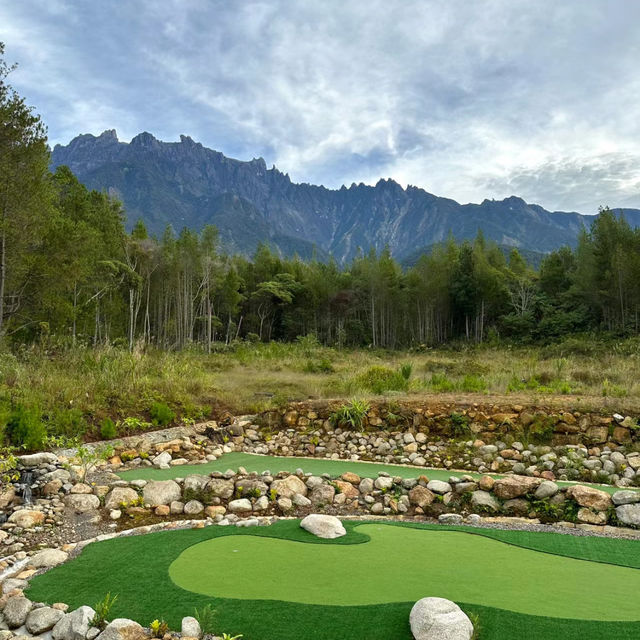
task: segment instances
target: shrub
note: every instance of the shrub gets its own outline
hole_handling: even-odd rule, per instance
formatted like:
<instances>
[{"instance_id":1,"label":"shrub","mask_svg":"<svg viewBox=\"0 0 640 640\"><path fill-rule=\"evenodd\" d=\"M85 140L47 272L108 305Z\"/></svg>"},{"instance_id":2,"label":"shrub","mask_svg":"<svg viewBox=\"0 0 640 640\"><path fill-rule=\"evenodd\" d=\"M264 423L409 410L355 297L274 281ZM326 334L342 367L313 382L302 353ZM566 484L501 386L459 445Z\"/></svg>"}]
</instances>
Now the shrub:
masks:
<instances>
[{"instance_id":1,"label":"shrub","mask_svg":"<svg viewBox=\"0 0 640 640\"><path fill-rule=\"evenodd\" d=\"M61 435L69 437L76 437L84 435L87 430L87 425L82 410L75 408L70 409L61 409L56 411L50 420L52 432L57 435Z\"/></svg>"},{"instance_id":2,"label":"shrub","mask_svg":"<svg viewBox=\"0 0 640 640\"><path fill-rule=\"evenodd\" d=\"M91 622L91 626L102 629L106 626L106 621L110 611L113 606L118 599L118 595L112 596L109 591L103 599L94 605L95 614Z\"/></svg>"},{"instance_id":3,"label":"shrub","mask_svg":"<svg viewBox=\"0 0 640 640\"><path fill-rule=\"evenodd\" d=\"M372 366L356 377L355 382L358 387L371 391L376 394L381 394L387 391L406 391L408 388L408 381L400 371L394 371L388 367L378 366Z\"/></svg>"},{"instance_id":4,"label":"shrub","mask_svg":"<svg viewBox=\"0 0 640 640\"><path fill-rule=\"evenodd\" d=\"M369 405L365 400L353 399L348 403L343 405L331 414L330 418L331 422L337 425L347 425L355 429L360 429L364 422L366 415L369 410Z\"/></svg>"},{"instance_id":5,"label":"shrub","mask_svg":"<svg viewBox=\"0 0 640 640\"><path fill-rule=\"evenodd\" d=\"M335 370L331 362L328 358L322 358L318 360L307 360L303 367L303 371L307 373L331 373Z\"/></svg>"},{"instance_id":6,"label":"shrub","mask_svg":"<svg viewBox=\"0 0 640 640\"><path fill-rule=\"evenodd\" d=\"M412 373L413 369L413 364L409 362L405 363L403 363L400 367L400 373L403 379L407 381L411 378Z\"/></svg>"},{"instance_id":7,"label":"shrub","mask_svg":"<svg viewBox=\"0 0 640 640\"><path fill-rule=\"evenodd\" d=\"M451 433L453 437L466 437L472 434L469 424L469 420L468 416L454 412L450 414L451 423L450 426Z\"/></svg>"},{"instance_id":8,"label":"shrub","mask_svg":"<svg viewBox=\"0 0 640 640\"><path fill-rule=\"evenodd\" d=\"M431 380L427 382L427 386L429 386L433 391L438 392L450 392L455 390L455 385L445 374L439 373L432 373Z\"/></svg>"},{"instance_id":9,"label":"shrub","mask_svg":"<svg viewBox=\"0 0 640 640\"><path fill-rule=\"evenodd\" d=\"M150 415L152 419L152 424L155 426L165 426L171 423L175 419L176 415L167 404L160 402L154 402L150 408Z\"/></svg>"},{"instance_id":10,"label":"shrub","mask_svg":"<svg viewBox=\"0 0 640 640\"><path fill-rule=\"evenodd\" d=\"M548 443L552 440L554 432L554 426L553 419L549 416L536 415L533 421L529 426L528 431L528 439L535 444L544 444Z\"/></svg>"},{"instance_id":11,"label":"shrub","mask_svg":"<svg viewBox=\"0 0 640 640\"><path fill-rule=\"evenodd\" d=\"M213 634L215 623L216 612L210 604L206 604L202 609L194 609L194 616L200 625L201 629L204 634Z\"/></svg>"},{"instance_id":12,"label":"shrub","mask_svg":"<svg viewBox=\"0 0 640 640\"><path fill-rule=\"evenodd\" d=\"M487 384L485 380L480 376L469 374L464 376L464 378L461 384L461 390L465 392L483 392L487 390Z\"/></svg>"},{"instance_id":13,"label":"shrub","mask_svg":"<svg viewBox=\"0 0 640 640\"><path fill-rule=\"evenodd\" d=\"M117 428L115 424L111 419L107 417L103 421L100 430L100 434L102 439L109 440L113 439L117 437Z\"/></svg>"},{"instance_id":14,"label":"shrub","mask_svg":"<svg viewBox=\"0 0 640 640\"><path fill-rule=\"evenodd\" d=\"M23 405L19 405L10 413L5 430L11 444L31 451L43 448L47 435L46 429L41 417L40 411L35 408L27 408Z\"/></svg>"}]
</instances>

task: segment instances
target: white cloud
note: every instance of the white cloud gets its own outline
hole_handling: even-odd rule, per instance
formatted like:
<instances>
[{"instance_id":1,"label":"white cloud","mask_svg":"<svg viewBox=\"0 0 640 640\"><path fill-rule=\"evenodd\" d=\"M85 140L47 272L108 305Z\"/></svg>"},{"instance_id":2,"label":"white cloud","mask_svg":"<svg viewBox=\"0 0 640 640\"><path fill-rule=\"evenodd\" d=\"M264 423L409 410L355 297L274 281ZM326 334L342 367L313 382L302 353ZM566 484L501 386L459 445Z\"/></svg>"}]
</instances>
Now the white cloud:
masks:
<instances>
[{"instance_id":1,"label":"white cloud","mask_svg":"<svg viewBox=\"0 0 640 640\"><path fill-rule=\"evenodd\" d=\"M126 139L145 129L172 141L184 132L206 145L243 159L261 155L297 180L336 186L388 176L464 202L516 194L550 208L594 211L599 204L639 206L640 117L638 64L640 60L640 4L591 0L554 1L496 0L473 4L463 0L419 1L337 1L310 3L280 0L236 3L201 1L159 3L149 0L134 3L26 0L0 9L0 38L7 42L8 58L21 61L13 82L43 114L53 142L65 142L78 133L114 128Z\"/></svg>"}]
</instances>

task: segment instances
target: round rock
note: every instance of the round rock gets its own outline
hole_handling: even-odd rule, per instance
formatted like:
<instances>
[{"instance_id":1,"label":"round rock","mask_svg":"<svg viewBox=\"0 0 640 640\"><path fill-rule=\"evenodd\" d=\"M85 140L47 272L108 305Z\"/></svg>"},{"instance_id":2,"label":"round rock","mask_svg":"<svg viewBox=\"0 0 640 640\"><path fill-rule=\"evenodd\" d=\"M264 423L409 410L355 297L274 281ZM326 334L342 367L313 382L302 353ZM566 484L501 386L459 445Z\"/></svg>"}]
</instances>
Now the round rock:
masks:
<instances>
[{"instance_id":1,"label":"round rock","mask_svg":"<svg viewBox=\"0 0 640 640\"><path fill-rule=\"evenodd\" d=\"M413 606L410 615L410 626L415 640L470 640L474 630L471 621L458 605L451 601L436 597L428 597L420 600Z\"/></svg>"},{"instance_id":2,"label":"round rock","mask_svg":"<svg viewBox=\"0 0 640 640\"><path fill-rule=\"evenodd\" d=\"M320 538L331 539L337 538L346 535L346 531L340 520L335 516L320 514L310 514L301 521L300 526L307 531Z\"/></svg>"}]
</instances>

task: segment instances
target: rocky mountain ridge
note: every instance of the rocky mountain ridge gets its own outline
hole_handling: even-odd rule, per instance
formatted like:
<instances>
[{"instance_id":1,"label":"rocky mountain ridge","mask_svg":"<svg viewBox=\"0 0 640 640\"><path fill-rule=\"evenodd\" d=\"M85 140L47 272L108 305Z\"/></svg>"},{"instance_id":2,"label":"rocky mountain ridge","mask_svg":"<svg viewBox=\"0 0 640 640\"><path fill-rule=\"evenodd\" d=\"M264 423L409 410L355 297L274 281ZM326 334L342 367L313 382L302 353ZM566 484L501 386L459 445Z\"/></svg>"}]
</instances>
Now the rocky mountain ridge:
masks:
<instances>
[{"instance_id":1,"label":"rocky mountain ridge","mask_svg":"<svg viewBox=\"0 0 640 640\"><path fill-rule=\"evenodd\" d=\"M230 158L183 135L178 142L163 142L146 132L137 135L128 143L119 141L115 130L107 130L97 137L87 133L76 137L66 146L56 145L52 154L52 168L67 164L83 183L90 188L107 191L121 199L126 207L129 227L141 217L152 233L161 234L169 224L177 231L185 226L197 230L210 223L219 227L222 242L231 250L250 254L260 242L266 242L285 255L297 253L303 257L332 255L339 261L351 260L359 250L381 249L388 245L395 258L402 260L446 239L451 232L457 240L473 238L481 228L485 237L505 246L512 246L536 253L545 253L563 245L575 246L580 230L594 218L575 212L552 212L513 196L500 201L486 200L479 204L460 204L451 199L436 196L414 186L402 187L391 179L382 179L374 186L359 184L334 190L305 183L294 183L274 166L269 170L261 157L246 162ZM640 226L640 209L624 209L624 214L633 226Z\"/></svg>"}]
</instances>

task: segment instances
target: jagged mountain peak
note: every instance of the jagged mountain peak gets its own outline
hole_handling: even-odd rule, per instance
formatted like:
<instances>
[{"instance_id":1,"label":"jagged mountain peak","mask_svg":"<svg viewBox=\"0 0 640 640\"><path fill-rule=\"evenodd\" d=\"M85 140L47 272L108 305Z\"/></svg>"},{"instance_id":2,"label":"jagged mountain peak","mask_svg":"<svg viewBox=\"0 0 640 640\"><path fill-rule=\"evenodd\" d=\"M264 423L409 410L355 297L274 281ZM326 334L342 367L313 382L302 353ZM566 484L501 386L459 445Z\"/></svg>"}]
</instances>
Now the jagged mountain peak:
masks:
<instances>
[{"instance_id":1,"label":"jagged mountain peak","mask_svg":"<svg viewBox=\"0 0 640 640\"><path fill-rule=\"evenodd\" d=\"M391 178L380 179L374 186L354 182L348 188L330 189L317 185L292 183L288 175L274 166L269 170L262 156L246 161L236 160L206 147L183 133L178 142L162 142L148 132L137 134L129 144L119 141L115 130L108 130L97 136L82 134L65 146L56 145L52 154L52 166L67 165L88 187L120 194L126 208L129 226L141 217L152 232L160 234L169 223L176 230L185 226L199 230L206 224L218 224L222 241L235 250L251 253L261 240L286 254L298 253L305 257L333 254L340 261L351 259L362 249L389 247L395 257L401 259L444 240L451 234L459 240L473 238L481 228L486 238L504 246L517 246L533 252L545 253L564 244L575 245L580 231L592 218L576 213L550 212L517 196L462 205L454 200L433 195L416 186L403 187ZM625 214L633 226L640 226L640 210L626 209Z\"/></svg>"}]
</instances>

